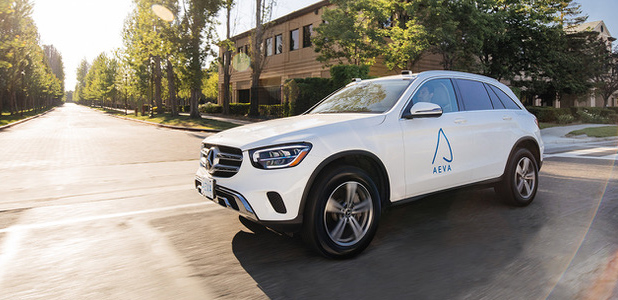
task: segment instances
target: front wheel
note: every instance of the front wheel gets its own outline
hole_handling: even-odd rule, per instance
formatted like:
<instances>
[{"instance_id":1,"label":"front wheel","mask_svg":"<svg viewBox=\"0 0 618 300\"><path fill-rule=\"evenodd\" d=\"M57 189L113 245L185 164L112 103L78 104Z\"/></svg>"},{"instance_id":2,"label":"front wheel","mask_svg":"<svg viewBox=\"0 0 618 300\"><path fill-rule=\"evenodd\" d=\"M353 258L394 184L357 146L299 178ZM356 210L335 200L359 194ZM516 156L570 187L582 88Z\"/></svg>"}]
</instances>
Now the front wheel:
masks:
<instances>
[{"instance_id":1,"label":"front wheel","mask_svg":"<svg viewBox=\"0 0 618 300\"><path fill-rule=\"evenodd\" d=\"M367 247L373 238L377 229L381 208L378 190L372 178L363 170L352 166L341 166L330 170L318 179L308 200L303 228L303 237L307 243L324 256L335 258L348 258L357 255Z\"/></svg>"},{"instance_id":2,"label":"front wheel","mask_svg":"<svg viewBox=\"0 0 618 300\"><path fill-rule=\"evenodd\" d=\"M517 150L508 163L502 182L496 186L496 190L501 197L509 204L517 206L527 206L534 200L538 187L538 165L533 155L528 149L523 148Z\"/></svg>"}]
</instances>

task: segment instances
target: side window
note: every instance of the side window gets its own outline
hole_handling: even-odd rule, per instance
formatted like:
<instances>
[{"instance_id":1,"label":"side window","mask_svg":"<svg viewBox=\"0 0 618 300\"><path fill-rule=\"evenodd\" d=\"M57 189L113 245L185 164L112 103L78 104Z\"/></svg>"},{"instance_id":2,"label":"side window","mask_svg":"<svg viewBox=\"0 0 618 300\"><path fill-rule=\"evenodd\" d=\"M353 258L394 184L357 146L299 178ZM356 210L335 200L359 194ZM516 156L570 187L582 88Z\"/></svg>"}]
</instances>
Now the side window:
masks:
<instances>
[{"instance_id":1,"label":"side window","mask_svg":"<svg viewBox=\"0 0 618 300\"><path fill-rule=\"evenodd\" d=\"M450 79L434 79L422 84L413 97L412 105L419 102L429 102L434 103L440 106L444 113L459 111L457 101L452 84Z\"/></svg>"},{"instance_id":2,"label":"side window","mask_svg":"<svg viewBox=\"0 0 618 300\"><path fill-rule=\"evenodd\" d=\"M501 90L495 86L489 85L491 89L498 97L506 108L507 109L522 109L513 101L514 100Z\"/></svg>"},{"instance_id":3,"label":"side window","mask_svg":"<svg viewBox=\"0 0 618 300\"><path fill-rule=\"evenodd\" d=\"M489 95L482 82L475 81L471 80L466 80L458 79L456 81L460 91L465 111L482 110L492 110L493 108Z\"/></svg>"},{"instance_id":4,"label":"side window","mask_svg":"<svg viewBox=\"0 0 618 300\"><path fill-rule=\"evenodd\" d=\"M486 89L489 94L491 101L493 105L494 109L505 109L505 107L500 100L494 91L491 89L489 84L484 84Z\"/></svg>"}]
</instances>

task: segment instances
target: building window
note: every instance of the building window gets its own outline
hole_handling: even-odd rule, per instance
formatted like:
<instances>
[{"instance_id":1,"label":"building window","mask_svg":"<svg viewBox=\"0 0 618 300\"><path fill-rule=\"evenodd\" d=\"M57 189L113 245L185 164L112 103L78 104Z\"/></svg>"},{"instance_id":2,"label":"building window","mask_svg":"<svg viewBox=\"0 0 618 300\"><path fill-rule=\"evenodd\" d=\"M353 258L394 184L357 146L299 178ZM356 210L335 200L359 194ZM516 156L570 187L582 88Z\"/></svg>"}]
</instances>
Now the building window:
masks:
<instances>
[{"instance_id":1,"label":"building window","mask_svg":"<svg viewBox=\"0 0 618 300\"><path fill-rule=\"evenodd\" d=\"M243 47L238 47L237 49L237 53L241 53L243 51Z\"/></svg>"},{"instance_id":2,"label":"building window","mask_svg":"<svg viewBox=\"0 0 618 300\"><path fill-rule=\"evenodd\" d=\"M308 25L303 27L303 48L310 47L312 46L311 38L313 30L312 31L313 27L311 23L310 25Z\"/></svg>"},{"instance_id":3,"label":"building window","mask_svg":"<svg viewBox=\"0 0 618 300\"><path fill-rule=\"evenodd\" d=\"M273 55L273 38L271 37L272 38L267 38L265 42L265 55L268 57Z\"/></svg>"},{"instance_id":4,"label":"building window","mask_svg":"<svg viewBox=\"0 0 618 300\"><path fill-rule=\"evenodd\" d=\"M299 49L300 43L299 29L295 29L291 31L290 32L290 51L296 50Z\"/></svg>"},{"instance_id":5,"label":"building window","mask_svg":"<svg viewBox=\"0 0 618 300\"><path fill-rule=\"evenodd\" d=\"M275 54L281 54L283 51L283 44L282 35L280 34L275 36Z\"/></svg>"}]
</instances>

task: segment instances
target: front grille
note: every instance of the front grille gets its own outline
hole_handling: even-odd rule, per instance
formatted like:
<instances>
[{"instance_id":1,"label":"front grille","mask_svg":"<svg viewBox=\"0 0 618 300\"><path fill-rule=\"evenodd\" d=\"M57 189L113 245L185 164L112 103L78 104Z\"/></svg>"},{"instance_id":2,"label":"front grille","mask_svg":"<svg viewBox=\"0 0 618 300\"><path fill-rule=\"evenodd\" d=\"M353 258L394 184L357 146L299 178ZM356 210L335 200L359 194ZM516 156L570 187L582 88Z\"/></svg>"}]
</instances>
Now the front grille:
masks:
<instances>
[{"instance_id":1,"label":"front grille","mask_svg":"<svg viewBox=\"0 0 618 300\"><path fill-rule=\"evenodd\" d=\"M243 158L241 149L231 147L204 143L202 146L200 161L201 166L207 169L208 172L214 177L223 177L227 178L231 177L237 173L241 166Z\"/></svg>"}]
</instances>

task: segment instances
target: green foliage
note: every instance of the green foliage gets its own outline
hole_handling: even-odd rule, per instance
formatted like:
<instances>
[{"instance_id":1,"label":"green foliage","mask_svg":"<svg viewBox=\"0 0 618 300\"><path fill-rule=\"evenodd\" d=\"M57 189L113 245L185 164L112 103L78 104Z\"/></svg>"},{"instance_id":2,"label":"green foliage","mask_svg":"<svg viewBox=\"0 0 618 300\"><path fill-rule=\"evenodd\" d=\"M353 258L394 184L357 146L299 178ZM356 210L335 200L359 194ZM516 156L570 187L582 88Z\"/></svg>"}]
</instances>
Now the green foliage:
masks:
<instances>
[{"instance_id":1,"label":"green foliage","mask_svg":"<svg viewBox=\"0 0 618 300\"><path fill-rule=\"evenodd\" d=\"M260 105L259 107L259 111L260 115L264 116L275 117L279 118L280 117L284 117L284 108L286 105L281 104L279 105Z\"/></svg>"},{"instance_id":2,"label":"green foliage","mask_svg":"<svg viewBox=\"0 0 618 300\"><path fill-rule=\"evenodd\" d=\"M368 78L369 70L369 65L335 65L330 68L330 72L332 80L332 84L335 89L341 88L351 82L355 78L359 78L364 79Z\"/></svg>"},{"instance_id":3,"label":"green foliage","mask_svg":"<svg viewBox=\"0 0 618 300\"><path fill-rule=\"evenodd\" d=\"M542 107L527 107L527 110L536 116L539 122L555 123L558 122L558 117L564 115L568 115L572 117L571 112L568 108L564 108Z\"/></svg>"},{"instance_id":4,"label":"green foliage","mask_svg":"<svg viewBox=\"0 0 618 300\"><path fill-rule=\"evenodd\" d=\"M210 73L207 77L204 77L202 85L202 92L207 101L212 102L217 102L219 93L219 74L215 72L214 73Z\"/></svg>"},{"instance_id":5,"label":"green foliage","mask_svg":"<svg viewBox=\"0 0 618 300\"><path fill-rule=\"evenodd\" d=\"M39 43L38 30L32 18L32 4L27 0L2 0L0 4L0 112L7 110L12 114L18 113L22 114L26 111L47 107L60 103L64 96L64 75L61 71L62 58L52 45L42 47Z\"/></svg>"},{"instance_id":6,"label":"green foliage","mask_svg":"<svg viewBox=\"0 0 618 300\"><path fill-rule=\"evenodd\" d=\"M235 115L249 115L250 105L249 103L233 103L231 104L230 105L230 114Z\"/></svg>"},{"instance_id":7,"label":"green foliage","mask_svg":"<svg viewBox=\"0 0 618 300\"><path fill-rule=\"evenodd\" d=\"M380 47L385 44L384 34L381 26L389 21L391 14L389 1L365 0L334 0L330 2L336 5L333 9L326 8L322 16L324 23L315 29L316 34L312 39L316 52L320 53L317 59L329 66L332 59L341 63L345 62L358 65L363 64L371 65L375 63L375 59L380 53Z\"/></svg>"},{"instance_id":8,"label":"green foliage","mask_svg":"<svg viewBox=\"0 0 618 300\"><path fill-rule=\"evenodd\" d=\"M209 102L208 103L200 105L199 106L199 111L202 113L214 114L217 113L222 113L222 106Z\"/></svg>"},{"instance_id":9,"label":"green foliage","mask_svg":"<svg viewBox=\"0 0 618 300\"><path fill-rule=\"evenodd\" d=\"M584 134L590 137L596 137L600 138L607 137L611 137L618 136L618 127L614 126L604 126L602 127L595 127L587 128L580 130L573 131L568 134L570 136L582 135Z\"/></svg>"},{"instance_id":10,"label":"green foliage","mask_svg":"<svg viewBox=\"0 0 618 300\"><path fill-rule=\"evenodd\" d=\"M303 79L291 79L286 81L283 87L283 99L284 105L282 113L286 116L290 116L302 114L321 100L336 90L332 79L326 78L307 78Z\"/></svg>"},{"instance_id":11,"label":"green foliage","mask_svg":"<svg viewBox=\"0 0 618 300\"><path fill-rule=\"evenodd\" d=\"M557 123L560 124L569 124L575 121L575 119L572 115L568 114L563 114L565 115L558 115L557 118Z\"/></svg>"}]
</instances>

